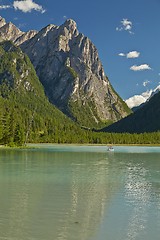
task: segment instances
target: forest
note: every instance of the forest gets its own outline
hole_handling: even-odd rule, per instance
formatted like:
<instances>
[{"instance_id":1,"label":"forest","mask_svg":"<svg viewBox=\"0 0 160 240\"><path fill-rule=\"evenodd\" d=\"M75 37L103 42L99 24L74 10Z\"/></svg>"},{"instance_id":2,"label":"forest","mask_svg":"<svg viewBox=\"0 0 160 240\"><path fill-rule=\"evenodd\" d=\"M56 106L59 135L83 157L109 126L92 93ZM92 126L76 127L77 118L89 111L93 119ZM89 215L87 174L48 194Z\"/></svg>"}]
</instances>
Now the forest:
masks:
<instances>
[{"instance_id":1,"label":"forest","mask_svg":"<svg viewBox=\"0 0 160 240\"><path fill-rule=\"evenodd\" d=\"M63 143L96 144L160 144L160 132L156 132L139 134L135 133L131 134L127 133L117 133L99 132L91 128L83 128L77 123L72 120L65 115L52 104L49 101L44 92L44 90L29 59L20 49L16 47L10 42L2 42L0 45L0 145L15 146L24 146L28 143Z\"/></svg>"},{"instance_id":2,"label":"forest","mask_svg":"<svg viewBox=\"0 0 160 240\"><path fill-rule=\"evenodd\" d=\"M28 143L68 143L91 144L160 144L160 132L146 133L141 134L119 133L95 132L96 131L82 129L75 123L68 118L59 111L57 109L53 109L53 106L49 102L44 104L40 103L40 98L39 101L39 105L37 101L33 107L31 102L26 104L25 106L17 102L17 96L15 96L13 102L13 98L9 99L4 99L0 96L0 109L3 111L0 111L0 144L10 146L12 147L17 146L24 146ZM32 106L34 110L31 110Z\"/></svg>"}]
</instances>

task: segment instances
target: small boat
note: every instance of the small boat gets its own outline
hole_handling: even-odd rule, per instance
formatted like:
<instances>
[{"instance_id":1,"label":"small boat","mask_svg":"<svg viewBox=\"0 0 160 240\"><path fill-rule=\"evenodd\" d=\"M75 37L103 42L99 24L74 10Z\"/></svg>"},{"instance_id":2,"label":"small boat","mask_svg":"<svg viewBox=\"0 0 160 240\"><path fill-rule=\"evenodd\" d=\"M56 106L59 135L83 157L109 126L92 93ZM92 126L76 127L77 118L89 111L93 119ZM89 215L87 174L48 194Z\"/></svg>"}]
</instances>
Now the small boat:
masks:
<instances>
[{"instance_id":1,"label":"small boat","mask_svg":"<svg viewBox=\"0 0 160 240\"><path fill-rule=\"evenodd\" d=\"M114 152L114 150L113 146L109 146L107 150L107 151L112 152Z\"/></svg>"}]
</instances>

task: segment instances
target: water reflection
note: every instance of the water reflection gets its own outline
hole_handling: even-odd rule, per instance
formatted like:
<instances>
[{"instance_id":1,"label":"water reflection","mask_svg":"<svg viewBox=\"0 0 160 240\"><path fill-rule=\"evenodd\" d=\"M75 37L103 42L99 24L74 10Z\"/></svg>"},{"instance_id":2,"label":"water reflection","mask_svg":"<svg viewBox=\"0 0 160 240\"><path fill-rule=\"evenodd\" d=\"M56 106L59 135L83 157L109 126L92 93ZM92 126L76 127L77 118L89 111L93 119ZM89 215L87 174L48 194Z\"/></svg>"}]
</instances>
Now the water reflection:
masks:
<instances>
[{"instance_id":1,"label":"water reflection","mask_svg":"<svg viewBox=\"0 0 160 240\"><path fill-rule=\"evenodd\" d=\"M150 200L151 194L151 184L147 179L148 171L143 164L135 164L133 165L130 163L127 169L126 183L125 186L125 195L126 201L127 203L132 204L132 210L131 214L129 218L129 221L127 233L127 239L129 240L136 239L137 236L140 235L140 232L145 232L145 229L147 225L146 223L148 216L147 217Z\"/></svg>"},{"instance_id":2,"label":"water reflection","mask_svg":"<svg viewBox=\"0 0 160 240\"><path fill-rule=\"evenodd\" d=\"M121 153L117 154L115 152L114 157L114 166L122 171L117 171L117 174L121 174L121 183L123 182L122 188L118 188L113 197L113 192L112 195L112 199L111 203L106 211L103 221L97 234L93 239L96 240L110 239L115 240L119 239L128 240L148 240L152 239L157 240L159 239L160 231L159 225L160 223L160 208L157 206L160 206L160 169L159 154L125 154Z\"/></svg>"},{"instance_id":3,"label":"water reflection","mask_svg":"<svg viewBox=\"0 0 160 240\"><path fill-rule=\"evenodd\" d=\"M1 151L0 158L0 239L13 240L28 240L32 239L37 240L45 239L50 240L99 240L110 239L115 240L119 239L128 240L147 240L151 239L158 240L160 232L159 228L160 220L160 170L159 155L149 154L137 154L82 152L55 152L49 149L33 150Z\"/></svg>"},{"instance_id":4,"label":"water reflection","mask_svg":"<svg viewBox=\"0 0 160 240\"><path fill-rule=\"evenodd\" d=\"M0 238L20 240L33 238L36 239L54 239L62 240L83 239L89 239L93 236L102 220L106 207L110 202L112 193L119 187L119 182L111 179L117 178L117 173L112 168L110 164L110 158L112 161L113 155L108 157L103 153L69 153L38 151L13 151L5 152L5 150L1 156L0 164L1 168L1 180L0 185L1 197L0 202L1 210L1 214L0 218L1 222L0 228L1 236Z\"/></svg>"}]
</instances>

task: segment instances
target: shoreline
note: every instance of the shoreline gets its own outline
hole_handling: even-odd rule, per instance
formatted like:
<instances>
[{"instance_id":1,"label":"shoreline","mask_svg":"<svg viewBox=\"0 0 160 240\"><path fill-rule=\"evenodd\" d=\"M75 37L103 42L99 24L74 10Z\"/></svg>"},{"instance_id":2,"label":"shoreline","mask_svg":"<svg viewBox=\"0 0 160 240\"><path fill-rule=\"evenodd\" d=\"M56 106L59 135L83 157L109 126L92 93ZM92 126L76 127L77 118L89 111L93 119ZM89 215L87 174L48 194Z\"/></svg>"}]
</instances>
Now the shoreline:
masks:
<instances>
[{"instance_id":1,"label":"shoreline","mask_svg":"<svg viewBox=\"0 0 160 240\"><path fill-rule=\"evenodd\" d=\"M104 144L100 144L84 143L85 144L77 143L29 143L25 146L15 146L11 147L13 146L0 145L0 149L30 149L41 148L39 147L45 145L62 146L107 146L107 147L111 145L114 146L126 146L130 147L134 146L141 147L160 147L160 144L110 144L112 143Z\"/></svg>"},{"instance_id":2,"label":"shoreline","mask_svg":"<svg viewBox=\"0 0 160 240\"><path fill-rule=\"evenodd\" d=\"M117 146L159 146L160 148L160 144L115 144L111 143L101 144L85 143L84 144L80 143L28 143L27 146L32 145L58 145L56 146L64 145L68 146L72 145L73 147L73 145L78 146L110 146L108 145Z\"/></svg>"}]
</instances>

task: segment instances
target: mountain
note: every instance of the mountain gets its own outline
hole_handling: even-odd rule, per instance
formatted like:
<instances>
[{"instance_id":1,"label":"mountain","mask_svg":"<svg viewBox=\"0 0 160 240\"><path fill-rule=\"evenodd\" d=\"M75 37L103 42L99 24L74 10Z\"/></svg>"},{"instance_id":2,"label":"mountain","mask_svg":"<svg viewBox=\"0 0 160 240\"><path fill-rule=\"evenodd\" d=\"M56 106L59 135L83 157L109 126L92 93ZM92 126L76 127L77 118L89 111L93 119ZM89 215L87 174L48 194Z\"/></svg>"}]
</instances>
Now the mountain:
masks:
<instances>
[{"instance_id":1,"label":"mountain","mask_svg":"<svg viewBox=\"0 0 160 240\"><path fill-rule=\"evenodd\" d=\"M39 32L35 30L31 30L29 31L24 33L17 38L15 39L14 44L18 46L22 44L24 42L30 39L35 36L35 35Z\"/></svg>"},{"instance_id":2,"label":"mountain","mask_svg":"<svg viewBox=\"0 0 160 240\"><path fill-rule=\"evenodd\" d=\"M125 101L129 108L130 108L134 111L135 108L136 110L140 107L142 107L145 103L146 102L157 93L160 91L160 85L158 85L154 90L150 89L152 90L148 90L139 95L135 95L126 100Z\"/></svg>"},{"instance_id":3,"label":"mountain","mask_svg":"<svg viewBox=\"0 0 160 240\"><path fill-rule=\"evenodd\" d=\"M17 144L19 145L29 141L30 142L79 142L82 138L84 142L86 138L86 133L80 129L77 125L50 103L45 95L43 87L39 80L33 67L27 55L22 52L21 49L15 46L10 41L0 42L0 117L0 144Z\"/></svg>"},{"instance_id":4,"label":"mountain","mask_svg":"<svg viewBox=\"0 0 160 240\"><path fill-rule=\"evenodd\" d=\"M102 131L109 132L114 132L121 133L123 132L136 133L153 132L160 131L160 93L159 91L153 95L142 107L132 114L125 118L113 124L108 127L102 129Z\"/></svg>"},{"instance_id":5,"label":"mountain","mask_svg":"<svg viewBox=\"0 0 160 240\"><path fill-rule=\"evenodd\" d=\"M131 111L114 90L104 72L102 64L99 58L97 49L90 40L78 31L75 21L70 19L60 26L56 26L51 24L41 30L33 37L24 42L20 45L22 50L28 55L45 90L45 92L51 103L55 105L64 113L82 126L89 127L98 127L118 120L128 115Z\"/></svg>"},{"instance_id":6,"label":"mountain","mask_svg":"<svg viewBox=\"0 0 160 240\"><path fill-rule=\"evenodd\" d=\"M159 92L160 92L160 85L159 85L152 91L150 97L146 100L150 100L153 96Z\"/></svg>"},{"instance_id":7,"label":"mountain","mask_svg":"<svg viewBox=\"0 0 160 240\"><path fill-rule=\"evenodd\" d=\"M7 40L11 41L17 45L19 45L31 38L37 34L37 31L33 30L27 32L23 32L12 23L11 22L7 23L6 22L4 18L0 17L0 40L2 41Z\"/></svg>"},{"instance_id":8,"label":"mountain","mask_svg":"<svg viewBox=\"0 0 160 240\"><path fill-rule=\"evenodd\" d=\"M24 34L23 32L18 29L15 25L10 22L8 23L7 23L0 28L0 38L4 40L9 40L14 42L17 38Z\"/></svg>"},{"instance_id":9,"label":"mountain","mask_svg":"<svg viewBox=\"0 0 160 240\"><path fill-rule=\"evenodd\" d=\"M23 32L17 28L13 23L6 23L5 19L0 18L0 41L9 40L22 49L29 57L44 88L47 96L50 102L57 107L64 113L80 125L86 128L98 128L107 125L124 117L131 113L130 109L127 106L114 90L104 72L102 64L99 58L97 49L91 41L78 31L76 23L70 19L60 26L56 26L52 24L49 25L38 32L33 30L27 32Z\"/></svg>"},{"instance_id":10,"label":"mountain","mask_svg":"<svg viewBox=\"0 0 160 240\"><path fill-rule=\"evenodd\" d=\"M0 16L0 27L4 26L6 23L5 19Z\"/></svg>"}]
</instances>

